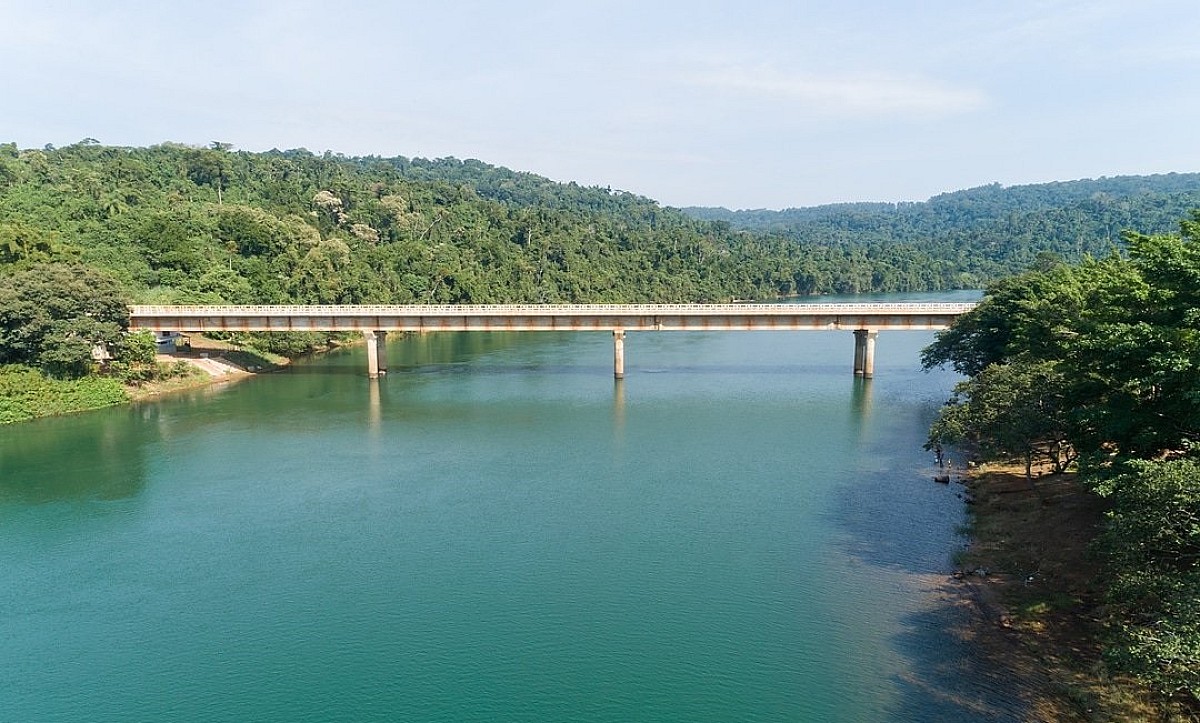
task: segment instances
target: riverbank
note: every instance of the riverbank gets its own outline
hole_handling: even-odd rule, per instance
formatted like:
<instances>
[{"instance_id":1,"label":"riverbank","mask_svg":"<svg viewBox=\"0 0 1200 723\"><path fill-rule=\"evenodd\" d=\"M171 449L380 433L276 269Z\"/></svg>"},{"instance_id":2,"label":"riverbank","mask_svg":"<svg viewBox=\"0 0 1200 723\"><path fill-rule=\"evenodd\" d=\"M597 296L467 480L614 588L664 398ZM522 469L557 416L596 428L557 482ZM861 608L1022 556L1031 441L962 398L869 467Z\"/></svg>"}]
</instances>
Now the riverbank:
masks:
<instances>
[{"instance_id":1,"label":"riverbank","mask_svg":"<svg viewBox=\"0 0 1200 723\"><path fill-rule=\"evenodd\" d=\"M1183 712L1164 710L1154 703L1150 692L1131 678L1109 676L1102 659L1103 592L1099 565L1089 550L1104 518L1105 501L1083 488L1073 473L1034 478L1032 486L1017 468L983 467L963 480L971 513L970 546L957 557L956 580L974 613L974 624L967 634L985 659L1024 689L1033 721L1194 721Z\"/></svg>"},{"instance_id":2,"label":"riverbank","mask_svg":"<svg viewBox=\"0 0 1200 723\"><path fill-rule=\"evenodd\" d=\"M287 366L291 360L285 357L236 346L227 342L195 336L186 347L160 353L155 357L159 363L170 364L183 363L190 368L191 373L129 387L128 391L131 401L141 401L177 392L206 386L216 383L227 383L247 378L259 373L275 371Z\"/></svg>"}]
</instances>

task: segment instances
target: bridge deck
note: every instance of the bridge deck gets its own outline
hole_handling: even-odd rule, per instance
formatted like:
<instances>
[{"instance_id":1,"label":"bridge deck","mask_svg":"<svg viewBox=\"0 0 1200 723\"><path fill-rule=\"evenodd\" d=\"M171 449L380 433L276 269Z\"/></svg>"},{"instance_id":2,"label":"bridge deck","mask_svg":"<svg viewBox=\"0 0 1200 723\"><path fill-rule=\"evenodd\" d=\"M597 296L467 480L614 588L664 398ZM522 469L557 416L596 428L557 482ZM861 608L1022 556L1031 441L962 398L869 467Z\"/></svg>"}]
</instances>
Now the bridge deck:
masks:
<instances>
[{"instance_id":1,"label":"bridge deck","mask_svg":"<svg viewBox=\"0 0 1200 723\"><path fill-rule=\"evenodd\" d=\"M701 330L942 329L975 305L971 303L849 303L841 304L735 304L441 305L140 306L131 306L131 328L164 331L493 331L654 330L662 331Z\"/></svg>"}]
</instances>

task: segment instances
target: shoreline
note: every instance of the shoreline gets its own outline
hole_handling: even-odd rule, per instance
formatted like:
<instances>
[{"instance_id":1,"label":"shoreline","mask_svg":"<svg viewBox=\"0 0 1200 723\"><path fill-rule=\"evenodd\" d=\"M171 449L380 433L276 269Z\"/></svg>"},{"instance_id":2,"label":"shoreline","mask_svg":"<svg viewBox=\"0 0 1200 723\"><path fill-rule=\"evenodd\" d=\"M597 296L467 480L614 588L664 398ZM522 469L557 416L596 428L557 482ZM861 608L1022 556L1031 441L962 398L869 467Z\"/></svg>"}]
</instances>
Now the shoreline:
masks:
<instances>
[{"instance_id":1,"label":"shoreline","mask_svg":"<svg viewBox=\"0 0 1200 723\"><path fill-rule=\"evenodd\" d=\"M191 367L192 373L184 377L179 377L127 388L131 404L159 398L181 392L245 380L262 373L268 373L278 371L290 365L291 360L285 357L269 358L257 352L252 352L218 341L196 337L199 341L192 344L189 349L157 353L156 360L161 363L172 364L182 362ZM251 358L261 363L252 364L247 361L240 363L231 360L228 356L239 356Z\"/></svg>"},{"instance_id":2,"label":"shoreline","mask_svg":"<svg viewBox=\"0 0 1200 723\"><path fill-rule=\"evenodd\" d=\"M967 472L961 479L969 512L968 547L955 556L957 570L951 577L952 587L970 612L970 622L962 634L985 663L1013 684L1013 695L1025 700L1031 720L1076 721L1167 721L1191 719L1160 707L1146 688L1133 679L1108 675L1103 660L1104 591L1100 580L1101 566L1090 553L1090 544L1101 528L1106 502L1083 487L1072 473L1034 477L1032 487L1018 467L984 466Z\"/></svg>"}]
</instances>

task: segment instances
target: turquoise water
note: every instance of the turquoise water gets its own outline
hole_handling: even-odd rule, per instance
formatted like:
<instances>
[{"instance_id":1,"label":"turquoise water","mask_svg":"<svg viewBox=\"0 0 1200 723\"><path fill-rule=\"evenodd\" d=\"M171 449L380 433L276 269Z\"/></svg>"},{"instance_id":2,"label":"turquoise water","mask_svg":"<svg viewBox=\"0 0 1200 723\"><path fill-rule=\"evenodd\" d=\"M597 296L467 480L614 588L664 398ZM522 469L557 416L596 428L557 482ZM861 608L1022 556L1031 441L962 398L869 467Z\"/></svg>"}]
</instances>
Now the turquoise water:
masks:
<instances>
[{"instance_id":1,"label":"turquoise water","mask_svg":"<svg viewBox=\"0 0 1200 723\"><path fill-rule=\"evenodd\" d=\"M153 403L2 428L0 447L0 720L39 720L820 721L969 720L981 714L1016 716L951 630L958 614L933 590L949 569L964 511L954 487L933 484L923 431L955 379L919 371L918 351L932 336L922 332L883 332L873 381L852 378L853 337L848 332L629 333L625 381L611 379L611 335L596 333L433 335L392 340L389 376L369 383L361 348L330 354L285 372Z\"/></svg>"}]
</instances>

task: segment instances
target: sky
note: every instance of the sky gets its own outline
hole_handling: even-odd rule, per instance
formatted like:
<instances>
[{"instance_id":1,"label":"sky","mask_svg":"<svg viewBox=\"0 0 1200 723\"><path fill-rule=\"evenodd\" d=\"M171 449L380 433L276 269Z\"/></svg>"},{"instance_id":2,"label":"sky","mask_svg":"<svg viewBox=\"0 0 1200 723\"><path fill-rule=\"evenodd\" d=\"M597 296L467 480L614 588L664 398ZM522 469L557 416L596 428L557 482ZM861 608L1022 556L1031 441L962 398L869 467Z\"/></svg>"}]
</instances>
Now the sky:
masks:
<instances>
[{"instance_id":1,"label":"sky","mask_svg":"<svg viewBox=\"0 0 1200 723\"><path fill-rule=\"evenodd\" d=\"M90 137L108 145L147 146L167 141L202 146L218 141L246 151L295 148L356 155L474 159L559 180L629 191L669 205L775 209L852 201L910 201L993 182L1009 185L1120 175L1200 171L1200 3L1195 0L844 0L634 1L506 0L499 2L448 0L236 1L0 0L0 140L26 148L67 145Z\"/></svg>"}]
</instances>

